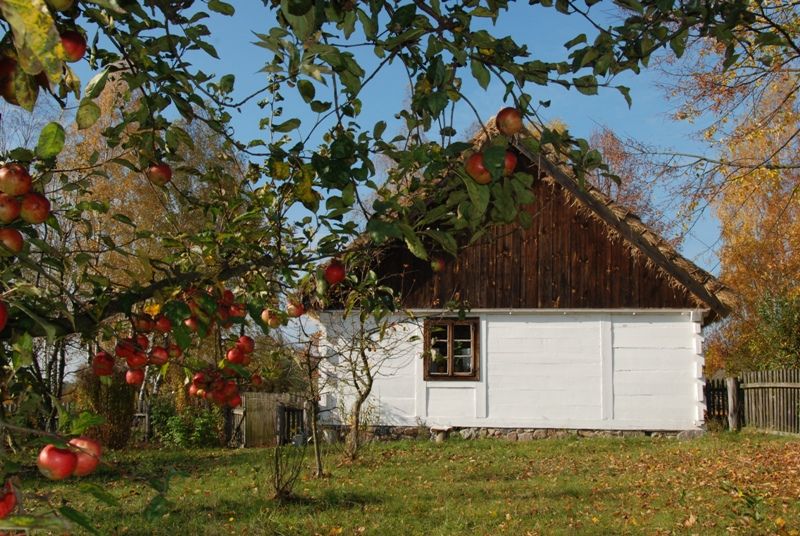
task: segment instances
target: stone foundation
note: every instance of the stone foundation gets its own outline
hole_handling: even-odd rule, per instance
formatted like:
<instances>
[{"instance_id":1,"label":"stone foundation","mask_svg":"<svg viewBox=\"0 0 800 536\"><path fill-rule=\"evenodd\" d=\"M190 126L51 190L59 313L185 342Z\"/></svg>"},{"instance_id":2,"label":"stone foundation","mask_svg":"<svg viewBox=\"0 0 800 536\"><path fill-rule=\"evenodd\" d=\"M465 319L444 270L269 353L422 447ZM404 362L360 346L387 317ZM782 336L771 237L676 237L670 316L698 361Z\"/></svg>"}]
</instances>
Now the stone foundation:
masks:
<instances>
[{"instance_id":1,"label":"stone foundation","mask_svg":"<svg viewBox=\"0 0 800 536\"><path fill-rule=\"evenodd\" d=\"M451 438L457 435L466 440L490 438L504 439L510 441L528 441L552 438L613 437L661 437L676 438L681 432L675 431L604 430L549 429L537 428L504 428L452 427L448 433ZM426 426L403 427L397 426L371 426L366 431L367 440L384 441L406 439L431 439L433 435L430 428ZM342 426L323 425L329 439L337 438L344 441L348 428ZM703 430L693 431L693 436L702 435Z\"/></svg>"}]
</instances>

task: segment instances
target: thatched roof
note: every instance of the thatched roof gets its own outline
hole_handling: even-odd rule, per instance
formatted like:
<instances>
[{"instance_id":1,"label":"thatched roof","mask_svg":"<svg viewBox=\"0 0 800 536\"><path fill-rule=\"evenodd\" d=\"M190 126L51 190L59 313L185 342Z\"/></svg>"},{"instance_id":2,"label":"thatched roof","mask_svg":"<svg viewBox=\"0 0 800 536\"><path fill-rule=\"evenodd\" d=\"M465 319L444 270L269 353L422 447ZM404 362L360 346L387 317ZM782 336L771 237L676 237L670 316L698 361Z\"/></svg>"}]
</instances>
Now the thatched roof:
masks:
<instances>
[{"instance_id":1,"label":"thatched roof","mask_svg":"<svg viewBox=\"0 0 800 536\"><path fill-rule=\"evenodd\" d=\"M656 267L673 284L684 288L700 302L708 306L714 317L722 318L728 315L738 303L734 292L715 277L678 253L670 243L649 227L636 215L587 182L580 184L556 154L532 153L518 138L511 141L513 148L539 170L539 179L553 182L562 187L587 214L608 226L609 236L621 238L632 251ZM497 132L493 118L485 130L481 130L472 141L477 148L486 144Z\"/></svg>"}]
</instances>

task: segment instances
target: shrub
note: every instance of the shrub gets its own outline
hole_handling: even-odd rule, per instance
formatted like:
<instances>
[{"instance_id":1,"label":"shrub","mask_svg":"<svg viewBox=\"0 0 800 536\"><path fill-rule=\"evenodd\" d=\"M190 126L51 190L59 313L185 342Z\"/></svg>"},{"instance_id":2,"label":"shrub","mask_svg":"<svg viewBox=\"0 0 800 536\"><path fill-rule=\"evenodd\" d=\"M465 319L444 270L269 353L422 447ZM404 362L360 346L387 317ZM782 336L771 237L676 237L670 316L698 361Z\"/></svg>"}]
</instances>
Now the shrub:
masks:
<instances>
[{"instance_id":1,"label":"shrub","mask_svg":"<svg viewBox=\"0 0 800 536\"><path fill-rule=\"evenodd\" d=\"M153 400L150 409L150 421L154 440L162 444L182 448L205 446L218 446L222 444L224 421L223 411L214 406L208 407L204 405L187 405L183 411L178 412L172 400L166 397L160 397Z\"/></svg>"}]
</instances>

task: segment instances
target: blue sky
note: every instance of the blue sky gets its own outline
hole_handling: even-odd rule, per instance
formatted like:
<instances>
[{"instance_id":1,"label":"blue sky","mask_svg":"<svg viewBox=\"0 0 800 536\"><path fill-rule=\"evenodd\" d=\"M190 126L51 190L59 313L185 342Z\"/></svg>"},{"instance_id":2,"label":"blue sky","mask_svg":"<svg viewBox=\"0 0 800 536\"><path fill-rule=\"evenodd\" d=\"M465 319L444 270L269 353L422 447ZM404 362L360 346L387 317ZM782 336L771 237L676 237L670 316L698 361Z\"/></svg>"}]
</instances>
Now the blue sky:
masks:
<instances>
[{"instance_id":1,"label":"blue sky","mask_svg":"<svg viewBox=\"0 0 800 536\"><path fill-rule=\"evenodd\" d=\"M692 137L698 126L671 121L669 115L674 104L667 101L662 90L656 87L658 73L647 72L638 76L624 76L614 81L631 87L633 102L631 109L616 90L602 90L598 96L587 96L558 87L531 86L527 89L537 100L551 100L551 107L544 112L547 120L557 119L567 124L574 135L587 138L600 126L607 126L622 137L630 137L647 144L695 152L705 152L703 145ZM260 2L248 0L234 3L238 11L234 17L215 16L207 22L212 32L211 41L221 56L219 62L199 53L194 60L197 67L208 73L236 75L236 95L242 96L265 86L266 74L258 72L270 59L270 53L265 49L254 46L254 32L264 33L275 24L273 16ZM553 9L524 5L513 4L511 11L503 15L492 31L497 35L510 35L519 42L527 44L533 55L548 60L566 59L567 51L562 44L582 31L592 36L591 29L583 19L558 13ZM363 108L357 122L366 129L380 119L389 122L388 135L400 128L393 115L402 108L408 97L406 77L397 66L391 66L369 84L362 95ZM716 271L717 256L707 247L718 239L719 229L713 214L707 214L684 240L682 252L701 266ZM481 120L487 119L503 106L503 88L494 81L486 92L479 87L466 71L464 91L481 113ZM248 140L267 136L268 132L259 130L258 123L265 113L252 103L233 116L238 139ZM298 117L304 120L299 132L304 136L316 116L305 108L295 91L286 91L285 117ZM458 110L455 127L462 136L475 121L475 115L464 105ZM359 56L368 65L377 62L369 50ZM325 88L317 85L318 99L324 95Z\"/></svg>"}]
</instances>

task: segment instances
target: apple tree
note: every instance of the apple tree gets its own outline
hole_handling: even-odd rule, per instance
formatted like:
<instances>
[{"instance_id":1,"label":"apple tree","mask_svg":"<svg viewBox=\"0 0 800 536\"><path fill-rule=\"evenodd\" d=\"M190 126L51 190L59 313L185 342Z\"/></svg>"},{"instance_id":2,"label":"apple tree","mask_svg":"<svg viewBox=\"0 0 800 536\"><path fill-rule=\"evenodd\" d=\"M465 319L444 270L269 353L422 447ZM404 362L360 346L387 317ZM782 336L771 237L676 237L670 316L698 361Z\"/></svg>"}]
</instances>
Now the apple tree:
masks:
<instances>
[{"instance_id":1,"label":"apple tree","mask_svg":"<svg viewBox=\"0 0 800 536\"><path fill-rule=\"evenodd\" d=\"M790 47L778 24L760 24L759 3L619 0L616 18L596 18L605 1L533 0L523 8L505 0L421 1L263 0L263 26L249 55L265 75L263 88L242 95L232 73L206 73L195 66L198 55L218 56L212 42L215 18L235 15L237 4L220 0L3 0L0 4L0 97L29 112L43 98L73 112L74 128L53 121L42 128L33 145L6 149L0 168L0 297L0 393L0 430L21 440L46 391L31 372L35 338L51 343L76 336L91 353L90 366L101 377L125 367L127 382L140 386L149 371L177 365L185 370L188 390L214 404L238 405L240 388L255 380L247 366L252 342L241 337L245 324L267 331L326 302L326 284L319 271L336 257L346 273L370 273L350 268L371 258L364 249L399 240L417 257L452 254L494 223L532 223L520 206L530 201L531 175L510 172L506 146L525 120L538 135L521 139L531 152L555 155L581 180L589 173L609 173L598 152L566 131L545 128L539 116L547 104L534 98L535 87L555 84L590 96L608 88L630 101L629 89L615 82L616 74L641 71L660 50L680 57L689 39L710 39L732 59L738 52L737 28L750 28L757 46ZM511 6L532 17L549 8L589 21L594 33L577 35L566 43L567 58L547 61L494 25ZM463 88L472 84L504 87L508 121L497 121L500 131L477 153L470 143L456 141L455 114L474 113L478 119L496 110L477 110ZM362 124L361 111L371 83L398 65L411 94L409 101L386 105L395 123ZM149 191L162 208L150 221L126 215L127 191L115 199L100 194L100 185L124 176ZM338 273L335 286L364 315L397 307L395 298ZM233 112L252 101L258 102L260 137L245 140L234 128ZM201 125L223 140L213 159L197 164L194 125ZM99 123L105 147L71 160L72 150ZM45 436L68 465L75 450L62 436ZM98 100L109 87L126 106L104 108ZM93 419L73 419L65 435L79 435ZM290 116L285 101L298 102L307 113ZM73 68L80 63L93 73L82 82ZM108 221L127 227L127 233L108 233ZM386 174L377 174L375 160L392 163ZM360 236L368 245L356 251L347 247ZM73 511L61 510L61 516L81 520ZM213 355L201 354L211 340ZM48 471L68 478L71 471Z\"/></svg>"}]
</instances>

